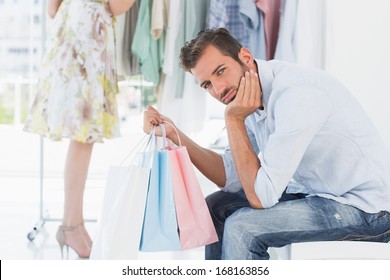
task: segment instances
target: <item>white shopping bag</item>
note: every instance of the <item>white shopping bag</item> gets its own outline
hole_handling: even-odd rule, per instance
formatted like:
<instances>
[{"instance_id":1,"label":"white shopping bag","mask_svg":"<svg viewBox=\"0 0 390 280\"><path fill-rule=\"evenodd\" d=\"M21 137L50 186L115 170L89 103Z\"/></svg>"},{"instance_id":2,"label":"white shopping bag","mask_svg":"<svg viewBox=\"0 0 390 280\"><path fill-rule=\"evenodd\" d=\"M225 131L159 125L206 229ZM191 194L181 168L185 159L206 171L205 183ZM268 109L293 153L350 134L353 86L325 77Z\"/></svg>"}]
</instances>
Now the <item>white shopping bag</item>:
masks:
<instances>
[{"instance_id":1,"label":"white shopping bag","mask_svg":"<svg viewBox=\"0 0 390 280\"><path fill-rule=\"evenodd\" d=\"M109 169L101 214L98 223L97 232L95 237L93 243L90 259L106 259L110 260L121 259L136 259L138 254L143 222L150 171L151 157L152 153L144 151L138 154L138 159L134 161L130 166L113 166ZM147 146L150 146L150 137Z\"/></svg>"}]
</instances>

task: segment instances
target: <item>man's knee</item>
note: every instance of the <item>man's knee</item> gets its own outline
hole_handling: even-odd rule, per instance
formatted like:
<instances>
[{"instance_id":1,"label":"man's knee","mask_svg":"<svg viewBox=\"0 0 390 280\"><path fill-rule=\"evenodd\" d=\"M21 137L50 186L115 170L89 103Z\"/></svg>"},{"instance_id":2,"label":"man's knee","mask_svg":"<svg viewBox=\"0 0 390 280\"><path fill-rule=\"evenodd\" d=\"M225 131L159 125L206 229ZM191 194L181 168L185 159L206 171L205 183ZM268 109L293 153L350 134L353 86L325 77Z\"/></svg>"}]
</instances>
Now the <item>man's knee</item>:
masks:
<instances>
[{"instance_id":1,"label":"man's knee","mask_svg":"<svg viewBox=\"0 0 390 280\"><path fill-rule=\"evenodd\" d=\"M237 211L237 212L228 217L225 222L224 237L225 239L225 236L230 239L234 239L239 240L242 236L244 232L244 228L242 224L241 218L240 211Z\"/></svg>"},{"instance_id":2,"label":"man's knee","mask_svg":"<svg viewBox=\"0 0 390 280\"><path fill-rule=\"evenodd\" d=\"M209 195L205 198L207 206L208 206L210 212L213 213L218 212L218 210L223 204L224 199L223 198L225 192L221 191L217 191Z\"/></svg>"},{"instance_id":3,"label":"man's knee","mask_svg":"<svg viewBox=\"0 0 390 280\"><path fill-rule=\"evenodd\" d=\"M254 233L252 226L248 226L248 221L245 217L246 215L242 211L238 211L227 219L225 223L225 227L223 235L223 259L269 259L269 256L267 252L268 247L266 245L261 239L261 235L258 235L258 232ZM257 228L259 231L260 227Z\"/></svg>"}]
</instances>

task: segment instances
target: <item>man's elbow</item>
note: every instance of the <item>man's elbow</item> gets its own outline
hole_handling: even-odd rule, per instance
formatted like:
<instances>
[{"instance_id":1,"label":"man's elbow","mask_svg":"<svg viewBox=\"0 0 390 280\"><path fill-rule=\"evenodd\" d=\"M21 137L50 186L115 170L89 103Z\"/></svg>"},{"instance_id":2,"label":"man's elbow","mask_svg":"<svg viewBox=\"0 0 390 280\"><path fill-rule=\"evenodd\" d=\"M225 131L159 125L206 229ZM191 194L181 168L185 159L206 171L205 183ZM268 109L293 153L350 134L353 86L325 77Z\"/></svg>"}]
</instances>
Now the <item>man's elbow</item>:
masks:
<instances>
[{"instance_id":1,"label":"man's elbow","mask_svg":"<svg viewBox=\"0 0 390 280\"><path fill-rule=\"evenodd\" d=\"M255 209L260 209L264 208L260 200L260 199L257 195L254 188L254 187L253 183L251 186L244 187L245 193L248 201L251 207Z\"/></svg>"},{"instance_id":2,"label":"man's elbow","mask_svg":"<svg viewBox=\"0 0 390 280\"><path fill-rule=\"evenodd\" d=\"M262 209L264 208L260 202L259 203L255 202L250 202L250 204L251 208L256 209Z\"/></svg>"},{"instance_id":3,"label":"man's elbow","mask_svg":"<svg viewBox=\"0 0 390 280\"><path fill-rule=\"evenodd\" d=\"M252 199L248 199L249 202L251 207L255 209L262 209L264 208L261 202L257 196L253 197Z\"/></svg>"}]
</instances>

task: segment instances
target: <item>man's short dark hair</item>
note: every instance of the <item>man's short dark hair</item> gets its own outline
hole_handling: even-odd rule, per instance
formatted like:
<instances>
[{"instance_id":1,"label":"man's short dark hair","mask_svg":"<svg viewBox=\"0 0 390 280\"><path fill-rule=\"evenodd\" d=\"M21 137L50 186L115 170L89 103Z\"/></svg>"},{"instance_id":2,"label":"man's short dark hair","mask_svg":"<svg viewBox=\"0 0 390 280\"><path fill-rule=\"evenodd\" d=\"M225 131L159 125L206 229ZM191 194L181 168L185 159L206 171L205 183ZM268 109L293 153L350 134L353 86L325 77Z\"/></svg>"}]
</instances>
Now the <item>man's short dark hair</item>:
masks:
<instances>
[{"instance_id":1,"label":"man's short dark hair","mask_svg":"<svg viewBox=\"0 0 390 280\"><path fill-rule=\"evenodd\" d=\"M180 59L180 65L185 71L190 72L196 65L200 57L203 53L206 48L210 45L214 46L216 48L223 54L231 57L242 65L242 63L238 56L238 54L242 46L229 32L226 28L212 28L202 30L198 33L196 37L189 41L181 48Z\"/></svg>"}]
</instances>

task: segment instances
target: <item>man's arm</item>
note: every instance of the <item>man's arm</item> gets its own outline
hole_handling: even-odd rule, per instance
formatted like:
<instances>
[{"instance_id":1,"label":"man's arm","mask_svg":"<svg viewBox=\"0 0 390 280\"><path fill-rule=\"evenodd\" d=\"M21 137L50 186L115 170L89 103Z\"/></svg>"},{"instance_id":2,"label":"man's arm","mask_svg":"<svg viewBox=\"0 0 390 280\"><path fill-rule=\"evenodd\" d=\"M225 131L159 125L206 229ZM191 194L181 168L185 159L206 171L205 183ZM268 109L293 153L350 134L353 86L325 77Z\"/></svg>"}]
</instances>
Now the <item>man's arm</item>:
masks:
<instances>
[{"instance_id":1,"label":"man's arm","mask_svg":"<svg viewBox=\"0 0 390 280\"><path fill-rule=\"evenodd\" d=\"M245 192L247 199L253 208L263 208L262 204L255 191L254 185L258 171L261 166L259 159L253 150L253 148L247 134L245 126L245 119L257 109L261 106L262 93L261 93L258 75L251 70L250 72L246 72L244 77L241 80L237 94L234 100L226 107L225 114L225 119L228 138L230 148L238 176Z\"/></svg>"},{"instance_id":2,"label":"man's arm","mask_svg":"<svg viewBox=\"0 0 390 280\"><path fill-rule=\"evenodd\" d=\"M179 134L182 145L186 147L192 162L202 174L206 176L210 180L220 187L224 187L226 183L226 178L224 166L222 158L219 154L212 151L208 149L201 147L179 130L177 129ZM176 138L175 134L173 137L169 138L177 144L178 144L177 136Z\"/></svg>"},{"instance_id":3,"label":"man's arm","mask_svg":"<svg viewBox=\"0 0 390 280\"><path fill-rule=\"evenodd\" d=\"M256 193L254 188L254 184L259 168L261 167L260 162L257 156L253 150L253 148L247 134L244 122L234 121L236 120L226 121L226 126L229 144L237 173L244 190L247 198L250 204L254 208L263 208L263 207Z\"/></svg>"},{"instance_id":4,"label":"man's arm","mask_svg":"<svg viewBox=\"0 0 390 280\"><path fill-rule=\"evenodd\" d=\"M226 183L226 179L225 170L222 158L219 154L202 147L197 144L180 130L176 128L177 134L171 125L165 124L167 137L173 141L177 145L179 144L178 135L180 137L181 145L186 147L192 162L200 172L213 182L220 187L224 187ZM164 122L168 122L174 125L172 121L169 118L161 116L158 111L149 105L144 113L144 132L149 133L152 129L153 125L158 125L164 124ZM161 129L157 126L156 131L156 135L161 135Z\"/></svg>"}]
</instances>

